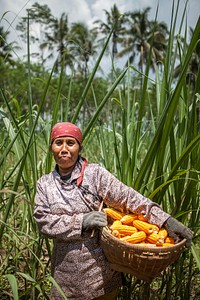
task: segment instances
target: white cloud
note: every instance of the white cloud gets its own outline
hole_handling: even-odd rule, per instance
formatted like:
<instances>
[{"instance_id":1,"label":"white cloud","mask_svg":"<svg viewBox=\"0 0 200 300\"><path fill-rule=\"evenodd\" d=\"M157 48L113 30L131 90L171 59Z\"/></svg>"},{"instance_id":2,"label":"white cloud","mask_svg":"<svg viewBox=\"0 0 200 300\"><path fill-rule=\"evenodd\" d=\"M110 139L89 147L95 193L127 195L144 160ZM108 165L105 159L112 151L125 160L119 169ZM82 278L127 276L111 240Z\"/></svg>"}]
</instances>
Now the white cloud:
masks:
<instances>
[{"instance_id":1,"label":"white cloud","mask_svg":"<svg viewBox=\"0 0 200 300\"><path fill-rule=\"evenodd\" d=\"M26 9L30 8L36 1L42 5L47 4L55 17L59 17L64 11L68 16L70 23L79 21L84 22L90 27L92 26L94 20L97 19L105 20L105 14L104 10L110 11L111 7L116 4L119 10L123 13L128 11L141 10L149 6L152 7L149 15L150 19L154 19L156 11L157 4L159 3L158 19L167 22L169 25L171 17L172 5L173 1L160 0L142 0L138 1L134 0L107 0L102 2L102 0L42 0L38 1L34 0L1 0L1 8L2 14L7 11L8 11L4 17L3 23L5 27L9 28L8 22L13 22L12 26L15 27L20 17L26 15ZM200 0L189 0L188 3L188 7L187 11L188 17L188 24L193 27L194 27L199 16L200 6ZM184 6L186 0L180 1L179 14L179 19L181 18ZM174 2L177 3L177 0Z\"/></svg>"},{"instance_id":2,"label":"white cloud","mask_svg":"<svg viewBox=\"0 0 200 300\"><path fill-rule=\"evenodd\" d=\"M4 25L13 22L13 27L18 22L20 17L24 16L28 13L26 10L30 8L36 1L41 5L46 5L50 8L52 13L55 17L59 18L63 12L67 14L69 18L69 22L86 22L91 19L91 11L86 0L74 0L70 1L62 0L42 0L38 1L32 0L26 1L28 0L2 0L1 7L2 15L7 12L4 16Z\"/></svg>"},{"instance_id":3,"label":"white cloud","mask_svg":"<svg viewBox=\"0 0 200 300\"><path fill-rule=\"evenodd\" d=\"M0 26L4 26L5 30L10 32L9 36L9 40L13 41L17 41L20 47L26 52L25 46L21 40L18 33L15 29L21 18L27 15L27 9L31 8L31 7L36 1L41 5L48 5L54 17L59 18L63 12L67 14L69 23L78 22L86 22L91 19L91 11L86 0L42 0L38 1L34 0L2 0L1 7L2 15L0 15ZM40 34L38 31L38 26L34 26L36 27L31 29L36 31L34 32L38 35Z\"/></svg>"},{"instance_id":4,"label":"white cloud","mask_svg":"<svg viewBox=\"0 0 200 300\"><path fill-rule=\"evenodd\" d=\"M168 1L162 0L142 0L138 1L134 0L106 0L102 5L102 0L98 0L94 1L91 1L91 5L92 17L89 24L92 24L95 19L100 19L104 22L106 17L104 10L110 11L111 8L115 3L121 13L138 10L143 10L144 8L151 7L149 14L149 19L154 20L156 16L156 10L158 5L158 15L157 17L158 21L163 21L169 25L171 20L172 12L172 6L173 2L172 0ZM192 27L195 26L199 16L200 6L200 0L190 0L187 4L187 8L186 12L188 20L188 25ZM179 27L181 20L186 1L187 0L181 0L179 5L178 12L177 28ZM175 9L178 2L179 1L175 0Z\"/></svg>"},{"instance_id":5,"label":"white cloud","mask_svg":"<svg viewBox=\"0 0 200 300\"><path fill-rule=\"evenodd\" d=\"M50 8L52 12L52 14L58 17L64 12L68 15L69 21L70 23L75 22L85 22L90 19L91 19L91 11L88 4L86 0L51 0L49 1L45 0L41 0L40 3L42 5L47 4Z\"/></svg>"},{"instance_id":6,"label":"white cloud","mask_svg":"<svg viewBox=\"0 0 200 300\"><path fill-rule=\"evenodd\" d=\"M9 41L16 41L22 47L24 52L26 52L26 45L23 44L16 29L16 26L22 16L26 16L26 10L32 6L36 1L41 5L48 5L54 17L59 18L63 12L67 14L69 23L78 22L84 22L91 28L92 28L94 20L99 19L105 21L106 16L104 10L110 11L114 4L116 4L120 12L124 13L129 11L142 10L147 7L151 7L149 14L149 19L154 20L155 17L157 4L159 3L158 20L166 22L169 26L170 24L173 0L108 0L104 1L100 0L39 0L41 1L33 0L1 0L0 26L4 26L5 30L10 32ZM199 17L200 5L200 0L188 0L187 17L188 25L194 28ZM186 0L181 0L178 15L178 27L180 23L184 7ZM176 5L178 0L174 0Z\"/></svg>"},{"instance_id":7,"label":"white cloud","mask_svg":"<svg viewBox=\"0 0 200 300\"><path fill-rule=\"evenodd\" d=\"M18 1L12 0L8 1L4 0L2 0L1 7L2 13L4 14L3 18L2 22L3 21L8 24L9 23L13 25L14 26L19 20L19 18L25 15L26 9L30 7L31 5L31 1L17 0ZM0 17L2 17L1 15Z\"/></svg>"}]
</instances>

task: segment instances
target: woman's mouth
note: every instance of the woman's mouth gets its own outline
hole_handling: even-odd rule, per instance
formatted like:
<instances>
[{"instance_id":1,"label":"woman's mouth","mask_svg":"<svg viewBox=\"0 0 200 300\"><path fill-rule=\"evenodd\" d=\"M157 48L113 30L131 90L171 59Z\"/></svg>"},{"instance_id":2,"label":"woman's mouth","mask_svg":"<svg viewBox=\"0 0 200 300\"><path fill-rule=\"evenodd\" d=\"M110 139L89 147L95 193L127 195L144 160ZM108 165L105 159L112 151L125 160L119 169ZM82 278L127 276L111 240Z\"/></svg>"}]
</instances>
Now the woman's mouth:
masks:
<instances>
[{"instance_id":1,"label":"woman's mouth","mask_svg":"<svg viewBox=\"0 0 200 300\"><path fill-rule=\"evenodd\" d=\"M63 156L59 156L59 159L68 159L71 158L66 155L61 155Z\"/></svg>"}]
</instances>

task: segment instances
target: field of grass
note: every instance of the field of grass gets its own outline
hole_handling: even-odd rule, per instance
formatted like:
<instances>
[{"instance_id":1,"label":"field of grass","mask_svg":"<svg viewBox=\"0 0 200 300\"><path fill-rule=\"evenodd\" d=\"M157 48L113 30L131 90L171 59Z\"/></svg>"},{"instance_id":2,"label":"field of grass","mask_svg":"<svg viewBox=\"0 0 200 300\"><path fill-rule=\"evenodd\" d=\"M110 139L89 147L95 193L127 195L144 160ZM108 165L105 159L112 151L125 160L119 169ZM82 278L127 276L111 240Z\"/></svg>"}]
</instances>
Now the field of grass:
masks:
<instances>
[{"instance_id":1,"label":"field of grass","mask_svg":"<svg viewBox=\"0 0 200 300\"><path fill-rule=\"evenodd\" d=\"M200 186L199 182L200 172L200 116L199 111L200 73L198 73L194 86L186 82L186 76L191 57L199 40L200 20L196 24L189 46L171 48L175 40L173 25L168 43L168 50L162 73L158 68L154 80L150 79L150 68L148 64L143 74L135 66L131 65L123 70L115 79L99 105L95 97L99 90L94 90L92 83L107 45L105 45L88 80L72 118L66 114L66 120L79 124L83 131L84 141L83 155L91 162L97 162L104 166L122 181L161 205L164 210L192 229L194 233L194 239L191 249L186 249L178 261L167 269L149 285L131 276L125 275L125 284L120 295L120 299L184 299L200 299L200 242L199 238L200 210ZM3 103L0 108L1 122L0 144L1 150L0 167L0 299L25 299L29 300L48 299L51 285L56 283L50 274L50 264L52 241L40 236L33 217L34 199L37 179L43 174L51 171L54 165L49 149L49 136L52 125L59 121L63 121L61 113L61 88L63 77L62 71L58 79L58 85L56 98L52 108L52 115L49 121L42 117L41 112L44 105L51 85L54 72L54 67L48 79L44 85L43 96L38 107L31 100L31 87L33 78L29 72L27 78L29 89L28 97L29 103L27 113L17 117L12 108L10 99L2 89L1 96ZM92 90L95 112L88 118L83 120L83 108L88 92ZM181 63L181 72L177 79L172 78L177 55ZM67 99L68 111L70 112L70 99ZM141 90L135 87L140 80Z\"/></svg>"}]
</instances>

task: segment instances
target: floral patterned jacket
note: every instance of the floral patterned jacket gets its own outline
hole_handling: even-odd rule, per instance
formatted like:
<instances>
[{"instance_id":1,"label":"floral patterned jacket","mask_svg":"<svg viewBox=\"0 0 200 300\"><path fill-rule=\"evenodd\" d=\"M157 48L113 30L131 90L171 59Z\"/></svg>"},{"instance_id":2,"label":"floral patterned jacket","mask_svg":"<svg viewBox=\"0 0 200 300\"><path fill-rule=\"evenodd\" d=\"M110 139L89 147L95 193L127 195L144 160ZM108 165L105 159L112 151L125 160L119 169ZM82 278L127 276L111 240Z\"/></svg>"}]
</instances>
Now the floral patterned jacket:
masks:
<instances>
[{"instance_id":1,"label":"floral patterned jacket","mask_svg":"<svg viewBox=\"0 0 200 300\"><path fill-rule=\"evenodd\" d=\"M104 168L97 164L90 163L86 165L82 185L77 187L76 180L80 176L81 164L81 159L80 157L68 181L62 180L55 168L50 174L44 175L38 180L35 201L34 216L39 228L40 232L47 237L54 239L54 246L52 258L52 275L64 292L68 299L90 300L112 291L121 286L121 273L114 271L110 268L109 263L105 257L99 242L99 237L97 233L91 238L91 231L82 231L82 226L83 214L98 209L102 200L106 205L125 212L131 212L144 213L150 222L161 226L169 216L155 203L140 194L133 189L123 184ZM57 300L62 299L62 297L54 286L52 291L51 300Z\"/></svg>"}]
</instances>

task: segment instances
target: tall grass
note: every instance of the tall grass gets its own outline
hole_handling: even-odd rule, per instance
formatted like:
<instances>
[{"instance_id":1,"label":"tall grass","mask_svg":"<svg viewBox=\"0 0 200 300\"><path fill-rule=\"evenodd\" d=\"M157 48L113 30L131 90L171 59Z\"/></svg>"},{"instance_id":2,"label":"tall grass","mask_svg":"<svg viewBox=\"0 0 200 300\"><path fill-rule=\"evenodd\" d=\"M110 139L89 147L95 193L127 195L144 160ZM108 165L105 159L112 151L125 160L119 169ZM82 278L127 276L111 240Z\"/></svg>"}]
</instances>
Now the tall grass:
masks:
<instances>
[{"instance_id":1,"label":"tall grass","mask_svg":"<svg viewBox=\"0 0 200 300\"><path fill-rule=\"evenodd\" d=\"M186 250L177 263L167 269L149 285L128 275L125 278L125 284L120 295L120 299L172 299L190 299L191 294L198 297L198 288L200 279L199 234L200 210L199 199L200 201L199 170L200 160L199 155L200 145L199 120L197 114L197 105L199 84L197 80L194 90L185 81L189 61L197 43L200 30L200 19L197 23L189 47L185 43L182 48L174 48L175 28L178 9L173 7L171 27L166 59L163 65L164 72L157 71L155 80L150 79L150 65L146 66L145 74L141 74L135 66L130 66L122 71L116 79L98 106L92 83L103 56L111 35L109 36L83 92L72 119L70 120L70 97L66 101L67 112L60 114L63 71L59 74L56 100L52 107L52 119L50 123L42 119L41 112L51 85L54 67L45 85L42 99L38 108L32 102L32 75L28 71L28 91L29 105L27 114L16 119L15 115L12 110L10 100L2 89L1 94L4 104L1 108L1 113L4 129L1 135L1 147L2 157L0 161L1 170L0 175L0 221L1 266L0 299L49 299L49 293L51 285L56 283L50 274L50 262L52 242L39 236L33 216L34 198L37 179L43 174L49 172L53 166L48 143L51 126L58 121L62 121L62 115L67 120L74 122L80 122L83 130L84 142L84 156L88 157L90 161L98 161L125 183L157 202L168 212L193 230L195 235L191 250ZM96 111L86 125L81 118L81 111L90 88L93 92L93 98ZM176 82L172 76L178 54L182 71ZM108 119L101 123L101 113L109 108ZM136 77L142 78L142 92L138 93ZM113 97L113 91L118 91L118 97ZM29 53L29 40L27 40L27 52ZM30 68L30 55L28 55L28 62ZM69 97L72 83L72 79L69 88Z\"/></svg>"}]
</instances>

